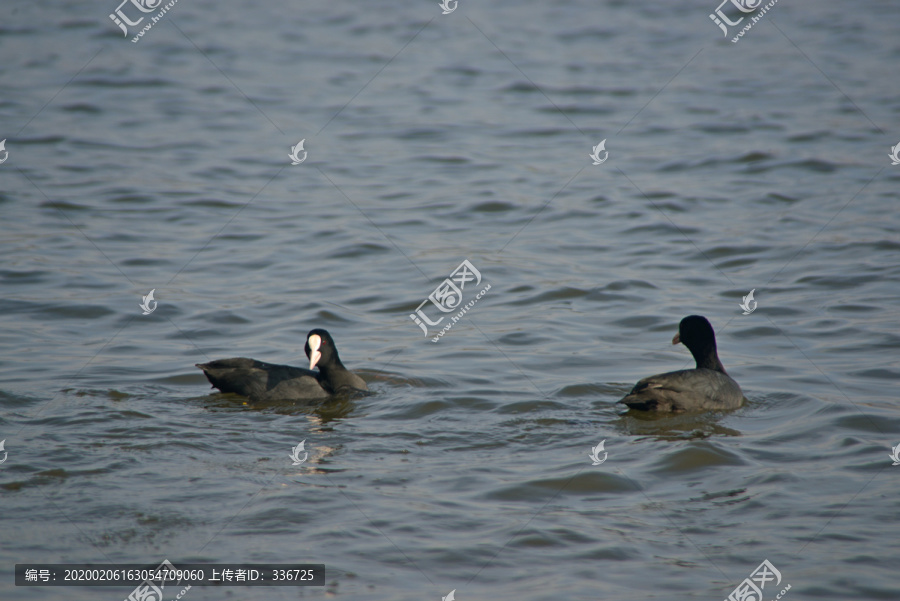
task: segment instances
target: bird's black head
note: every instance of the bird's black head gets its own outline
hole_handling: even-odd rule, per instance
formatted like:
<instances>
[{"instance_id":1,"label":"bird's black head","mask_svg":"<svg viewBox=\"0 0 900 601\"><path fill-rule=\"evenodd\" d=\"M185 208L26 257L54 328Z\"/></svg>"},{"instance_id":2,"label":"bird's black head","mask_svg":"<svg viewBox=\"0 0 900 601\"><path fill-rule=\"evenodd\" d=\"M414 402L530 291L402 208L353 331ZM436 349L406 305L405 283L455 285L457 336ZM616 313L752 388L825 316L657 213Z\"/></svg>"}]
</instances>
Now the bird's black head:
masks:
<instances>
[{"instance_id":1,"label":"bird's black head","mask_svg":"<svg viewBox=\"0 0 900 601\"><path fill-rule=\"evenodd\" d=\"M304 349L307 356L310 360L309 370L317 366L321 370L335 364L340 365L340 360L331 335L325 329L313 329L307 335Z\"/></svg>"},{"instance_id":2,"label":"bird's black head","mask_svg":"<svg viewBox=\"0 0 900 601\"><path fill-rule=\"evenodd\" d=\"M686 316L680 321L678 334L673 339L673 344L677 344L680 342L690 349L703 346L711 343L715 347L715 336L714 331L710 323L705 317L697 315Z\"/></svg>"},{"instance_id":3,"label":"bird's black head","mask_svg":"<svg viewBox=\"0 0 900 601\"><path fill-rule=\"evenodd\" d=\"M673 344L682 343L689 349L697 363L697 368L706 368L724 372L724 369L717 355L717 348L714 330L710 323L705 317L697 315L690 315L681 320L678 333L672 340Z\"/></svg>"}]
</instances>

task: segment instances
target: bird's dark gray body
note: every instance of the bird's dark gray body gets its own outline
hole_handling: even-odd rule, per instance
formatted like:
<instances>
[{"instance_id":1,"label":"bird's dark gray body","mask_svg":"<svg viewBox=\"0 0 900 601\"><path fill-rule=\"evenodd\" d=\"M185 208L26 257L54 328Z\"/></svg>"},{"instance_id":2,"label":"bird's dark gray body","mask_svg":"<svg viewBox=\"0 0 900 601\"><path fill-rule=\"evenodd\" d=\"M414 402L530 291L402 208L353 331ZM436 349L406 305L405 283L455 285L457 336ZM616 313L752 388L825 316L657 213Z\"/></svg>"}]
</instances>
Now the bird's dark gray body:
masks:
<instances>
[{"instance_id":1,"label":"bird's dark gray body","mask_svg":"<svg viewBox=\"0 0 900 601\"><path fill-rule=\"evenodd\" d=\"M664 412L675 412L692 410L726 410L739 408L743 401L743 394L738 384L726 374L710 369L704 368L669 372L641 379L635 386L620 402L633 409Z\"/></svg>"}]
</instances>

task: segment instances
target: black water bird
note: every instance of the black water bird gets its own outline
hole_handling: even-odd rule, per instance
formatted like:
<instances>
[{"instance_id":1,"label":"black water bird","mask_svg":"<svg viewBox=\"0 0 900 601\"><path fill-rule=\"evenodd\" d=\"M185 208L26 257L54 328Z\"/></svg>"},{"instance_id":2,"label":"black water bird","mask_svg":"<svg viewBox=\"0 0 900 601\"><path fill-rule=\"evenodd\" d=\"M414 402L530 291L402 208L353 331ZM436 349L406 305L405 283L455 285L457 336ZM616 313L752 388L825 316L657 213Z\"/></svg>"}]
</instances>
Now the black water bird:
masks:
<instances>
[{"instance_id":1,"label":"black water bird","mask_svg":"<svg viewBox=\"0 0 900 601\"><path fill-rule=\"evenodd\" d=\"M742 405L744 398L740 386L726 372L718 356L714 330L708 320L703 316L691 315L681 320L678 333L672 339L673 344L682 343L689 349L696 362L696 368L665 373L644 378L635 385L631 392L618 402L626 405L631 409L661 412L669 412L736 409Z\"/></svg>"},{"instance_id":2,"label":"black water bird","mask_svg":"<svg viewBox=\"0 0 900 601\"><path fill-rule=\"evenodd\" d=\"M253 402L284 400L320 401L339 394L351 394L368 391L367 385L363 379L346 368L341 361L331 335L325 329L313 329L308 333L304 349L309 361L309 369L268 363L248 358L236 358L217 360L195 366L202 370L211 384L222 392L235 393L248 397Z\"/></svg>"}]
</instances>

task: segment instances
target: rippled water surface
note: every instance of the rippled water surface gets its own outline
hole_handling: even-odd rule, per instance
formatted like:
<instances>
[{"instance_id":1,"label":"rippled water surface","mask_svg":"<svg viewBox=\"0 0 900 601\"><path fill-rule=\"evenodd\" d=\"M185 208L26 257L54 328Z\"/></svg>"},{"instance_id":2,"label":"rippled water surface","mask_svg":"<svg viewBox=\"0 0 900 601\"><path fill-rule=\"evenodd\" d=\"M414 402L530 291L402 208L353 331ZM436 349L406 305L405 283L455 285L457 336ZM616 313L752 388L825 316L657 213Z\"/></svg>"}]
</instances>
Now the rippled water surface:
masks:
<instances>
[{"instance_id":1,"label":"rippled water surface","mask_svg":"<svg viewBox=\"0 0 900 601\"><path fill-rule=\"evenodd\" d=\"M327 586L296 588L193 587L186 600L439 600L455 589L455 600L722 600L766 558L783 576L763 591L767 601L790 583L785 599L899 599L897 468L888 455L900 443L898 299L900 272L899 168L886 156L900 140L898 6L891 2L779 2L734 44L708 18L718 2L468 2L443 16L437 2L221 2L181 0L135 44L108 18L117 2L11 1L0 7L0 132L9 155L0 168L0 434L8 457L0 467L0 598L14 600L119 600L130 588L14 587L15 563L304 562L327 564ZM212 390L194 363L234 356L301 365L305 333L316 326L330 330L346 364L366 378L374 395L312 407L286 402L254 406ZM717 330L721 359L747 395L745 407L731 413L669 416L623 415L615 403L642 376L692 366L687 349L669 343L683 315L706 315ZM491 289L435 344L409 316L465 258L483 278L463 291L466 302L489 283ZM309 460L294 467L289 452L304 440ZM587 453L603 440L608 458L594 467ZM609 160L595 166L588 155L603 139ZM302 139L307 159L293 166L287 153ZM159 305L147 316L138 305L152 288ZM752 288L759 306L748 316L738 306Z\"/></svg>"}]
</instances>

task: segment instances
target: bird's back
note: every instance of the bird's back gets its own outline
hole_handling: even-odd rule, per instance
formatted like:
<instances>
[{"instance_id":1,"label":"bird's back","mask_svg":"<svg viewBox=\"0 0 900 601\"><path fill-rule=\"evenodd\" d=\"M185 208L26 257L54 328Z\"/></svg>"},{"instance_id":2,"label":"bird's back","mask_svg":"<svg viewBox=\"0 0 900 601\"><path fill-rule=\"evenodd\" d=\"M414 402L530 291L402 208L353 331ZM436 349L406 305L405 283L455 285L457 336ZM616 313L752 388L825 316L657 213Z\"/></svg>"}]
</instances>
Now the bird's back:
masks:
<instances>
[{"instance_id":1,"label":"bird's back","mask_svg":"<svg viewBox=\"0 0 900 601\"><path fill-rule=\"evenodd\" d=\"M619 401L630 408L649 411L662 411L728 410L740 407L743 401L743 394L738 384L729 375L715 370L702 368L676 371L648 377L639 381L628 395Z\"/></svg>"},{"instance_id":2,"label":"bird's back","mask_svg":"<svg viewBox=\"0 0 900 601\"><path fill-rule=\"evenodd\" d=\"M320 384L317 372L293 366L271 364L247 358L232 358L212 361L208 363L197 365L205 374L210 383L221 391L240 394L248 397L254 402L289 399L316 400L329 397L328 393Z\"/></svg>"}]
</instances>

